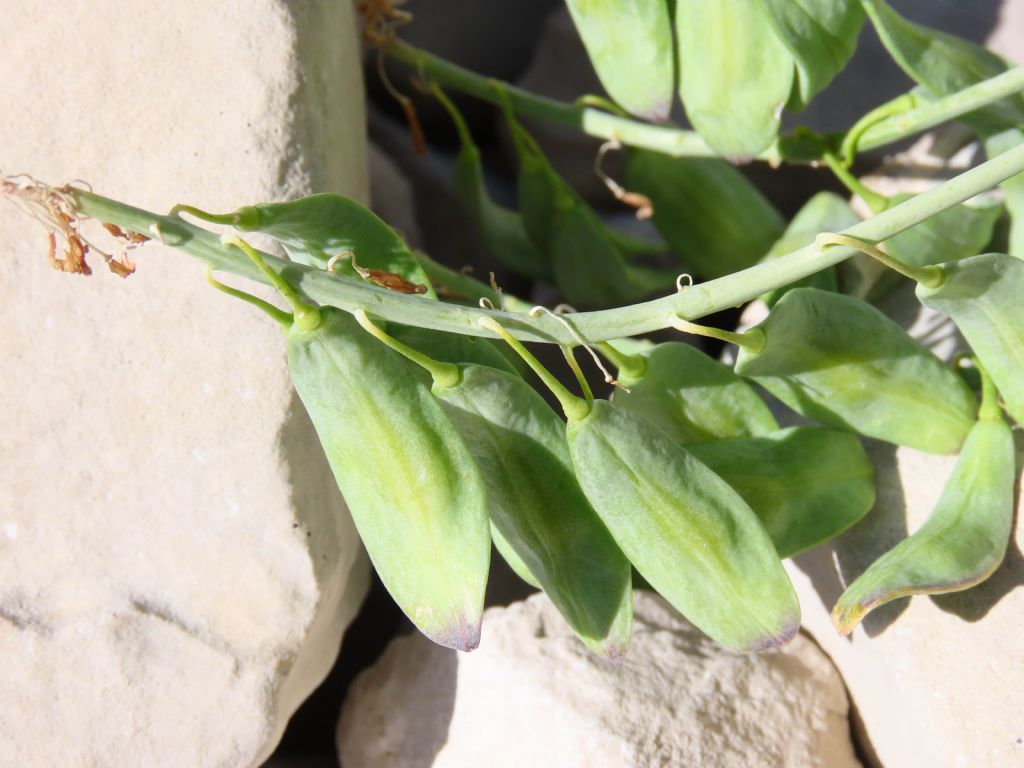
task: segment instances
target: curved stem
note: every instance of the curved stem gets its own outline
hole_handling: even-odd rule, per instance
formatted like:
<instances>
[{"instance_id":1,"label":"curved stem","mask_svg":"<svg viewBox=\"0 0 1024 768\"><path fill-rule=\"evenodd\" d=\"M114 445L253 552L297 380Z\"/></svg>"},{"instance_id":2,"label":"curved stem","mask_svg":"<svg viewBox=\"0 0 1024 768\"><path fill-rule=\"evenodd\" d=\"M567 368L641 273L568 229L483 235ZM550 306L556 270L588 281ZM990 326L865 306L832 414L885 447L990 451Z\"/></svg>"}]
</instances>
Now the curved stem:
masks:
<instances>
[{"instance_id":1,"label":"curved stem","mask_svg":"<svg viewBox=\"0 0 1024 768\"><path fill-rule=\"evenodd\" d=\"M616 139L629 146L649 149L676 156L713 156L717 155L696 132L669 125L654 125L592 107L586 102L568 103L536 95L511 85L503 85L516 114L574 127L589 135L606 140ZM1024 67L1017 67L951 95L933 100L906 112L864 125L859 121L854 127L860 134L856 142L856 151L867 151L895 142L998 101L1024 89ZM477 98L500 106L497 93L490 84L490 79L399 40L380 49L385 55L408 64L425 76ZM755 158L775 164L781 161L806 163L821 159L820 142L805 142L795 135L784 135ZM872 110L867 116L879 117L878 110Z\"/></svg>"},{"instance_id":2,"label":"curved stem","mask_svg":"<svg viewBox=\"0 0 1024 768\"><path fill-rule=\"evenodd\" d=\"M573 314L573 328L585 341L593 342L640 335L670 327L677 317L691 320L747 302L768 291L784 287L852 256L858 251L845 245L821 250L812 244L753 267L653 300L625 307ZM311 300L351 311L361 307L387 321L469 335L496 336L477 324L483 316L498 320L514 337L527 341L567 344L579 343L567 327L551 316L488 310L429 301L417 296L402 294L266 255L263 261L276 273L287 272L288 281ZM184 250L212 267L270 284L270 280L246 257L220 243L216 235L179 219L157 215L83 190L71 189L67 193L80 213L134 232L159 232L164 243ZM881 242L1024 171L1024 143L942 184L845 230L841 233L868 242Z\"/></svg>"},{"instance_id":3,"label":"curved stem","mask_svg":"<svg viewBox=\"0 0 1024 768\"><path fill-rule=\"evenodd\" d=\"M880 263L893 270L929 288L938 288L945 281L945 272L942 267L935 265L920 267L913 267L902 262L881 250L877 245L852 236L834 233L820 233L815 239L815 245L822 249L835 246L847 246L852 247L873 258Z\"/></svg>"},{"instance_id":4,"label":"curved stem","mask_svg":"<svg viewBox=\"0 0 1024 768\"><path fill-rule=\"evenodd\" d=\"M353 312L353 316L363 329L390 348L421 367L429 373L437 386L446 389L457 386L461 380L461 374L457 364L435 360L390 336L381 328L372 322L364 309L358 309Z\"/></svg>"},{"instance_id":5,"label":"curved stem","mask_svg":"<svg viewBox=\"0 0 1024 768\"><path fill-rule=\"evenodd\" d=\"M744 332L734 332L707 326L698 325L678 318L672 322L672 326L683 333L711 338L730 343L755 353L761 352L764 348L766 342L765 333L756 327Z\"/></svg>"}]
</instances>

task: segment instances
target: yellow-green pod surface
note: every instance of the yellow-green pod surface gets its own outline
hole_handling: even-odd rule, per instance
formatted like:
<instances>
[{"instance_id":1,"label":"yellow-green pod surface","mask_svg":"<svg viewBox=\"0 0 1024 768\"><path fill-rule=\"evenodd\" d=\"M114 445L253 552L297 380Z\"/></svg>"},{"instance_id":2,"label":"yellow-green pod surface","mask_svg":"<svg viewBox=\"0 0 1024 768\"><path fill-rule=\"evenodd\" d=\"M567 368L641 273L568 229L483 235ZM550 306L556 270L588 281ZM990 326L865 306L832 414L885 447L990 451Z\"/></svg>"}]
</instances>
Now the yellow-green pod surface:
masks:
<instances>
[{"instance_id":1,"label":"yellow-green pod surface","mask_svg":"<svg viewBox=\"0 0 1024 768\"><path fill-rule=\"evenodd\" d=\"M678 342L661 343L633 360L642 370L619 369L618 381L628 389L615 391L613 401L621 408L642 417L662 430L679 443L685 443L768 434L778 429L778 425L767 406L750 385L728 368L689 344Z\"/></svg>"},{"instance_id":2,"label":"yellow-green pod surface","mask_svg":"<svg viewBox=\"0 0 1024 768\"><path fill-rule=\"evenodd\" d=\"M602 84L612 99L632 114L657 122L667 120L671 108L674 80L674 59L671 21L666 0L565 0L591 61Z\"/></svg>"},{"instance_id":3,"label":"yellow-green pod surface","mask_svg":"<svg viewBox=\"0 0 1024 768\"><path fill-rule=\"evenodd\" d=\"M877 560L842 594L832 612L833 623L841 634L849 634L870 610L898 598L916 594L933 594L964 590L984 581L1003 560L1012 527L1015 472L1014 446L1011 430L995 411L994 418L982 419L973 427L935 509L921 528Z\"/></svg>"},{"instance_id":4,"label":"yellow-green pod surface","mask_svg":"<svg viewBox=\"0 0 1024 768\"><path fill-rule=\"evenodd\" d=\"M492 525L501 535L494 540L512 552L510 564L525 571L543 589L572 628L590 648L612 659L622 659L628 646L632 622L631 568L628 562L580 489L569 455L563 421L525 381L496 370L474 365L460 365L461 379L457 385L449 387L434 386L434 391L468 446L485 478L490 504Z\"/></svg>"},{"instance_id":5,"label":"yellow-green pod surface","mask_svg":"<svg viewBox=\"0 0 1024 768\"><path fill-rule=\"evenodd\" d=\"M740 348L735 371L757 382L798 413L828 425L931 453L952 454L958 451L973 424L978 401L958 375L873 306L852 297L811 288L797 288L787 292L758 327L766 336L763 349Z\"/></svg>"},{"instance_id":6,"label":"yellow-green pod surface","mask_svg":"<svg viewBox=\"0 0 1024 768\"><path fill-rule=\"evenodd\" d=\"M768 649L789 641L799 628L800 611L796 595L767 533L747 503L722 479L657 428L608 402L592 401L586 415L569 421L567 430L570 452L582 489L624 553L645 580L706 634L727 648L744 651Z\"/></svg>"},{"instance_id":7,"label":"yellow-green pod surface","mask_svg":"<svg viewBox=\"0 0 1024 768\"><path fill-rule=\"evenodd\" d=\"M1011 416L1019 423L1024 424L1024 262L1004 254L984 254L944 265L946 281L936 289L918 284L917 295L923 304L951 317L996 385Z\"/></svg>"},{"instance_id":8,"label":"yellow-green pod surface","mask_svg":"<svg viewBox=\"0 0 1024 768\"><path fill-rule=\"evenodd\" d=\"M294 324L288 334L288 359L294 385L311 419L367 551L384 584L402 610L423 633L439 644L466 651L478 646L490 551L487 499L481 475L467 447L414 365L364 332L348 313L321 307L321 324L310 332Z\"/></svg>"},{"instance_id":9,"label":"yellow-green pod surface","mask_svg":"<svg viewBox=\"0 0 1024 768\"><path fill-rule=\"evenodd\" d=\"M757 0L687 0L676 5L675 22L679 45L680 95L691 123L705 141L721 155L734 160L749 159L771 145L778 133L782 111L793 90L795 71L793 56L776 34Z\"/></svg>"},{"instance_id":10,"label":"yellow-green pod surface","mask_svg":"<svg viewBox=\"0 0 1024 768\"><path fill-rule=\"evenodd\" d=\"M759 261L783 232L785 224L779 213L741 173L723 160L716 158L672 157L646 150L630 149L627 157L626 184L629 189L646 195L654 206L653 222L673 252L688 268L708 279L721 277L751 266Z\"/></svg>"},{"instance_id":11,"label":"yellow-green pod surface","mask_svg":"<svg viewBox=\"0 0 1024 768\"><path fill-rule=\"evenodd\" d=\"M848 433L816 428L794 427L757 437L714 441L690 445L686 448L733 487L747 502L758 516L772 540L780 557L791 557L838 536L864 517L875 502L874 470L857 437Z\"/></svg>"},{"instance_id":12,"label":"yellow-green pod surface","mask_svg":"<svg viewBox=\"0 0 1024 768\"><path fill-rule=\"evenodd\" d=\"M865 13L857 0L757 0L767 20L795 60L797 85L787 106L795 110L801 109L841 71L854 53Z\"/></svg>"},{"instance_id":13,"label":"yellow-green pod surface","mask_svg":"<svg viewBox=\"0 0 1024 768\"><path fill-rule=\"evenodd\" d=\"M356 202L338 195L323 193L284 203L270 203L244 207L235 212L231 224L241 231L265 234L279 241L292 260L303 264L324 267L331 258L348 252L355 254L357 265L362 268L379 270L398 275L410 282L425 287L427 296L436 298L430 280L415 256L397 233L375 214ZM335 266L336 271L358 278L349 259L342 259Z\"/></svg>"}]
</instances>

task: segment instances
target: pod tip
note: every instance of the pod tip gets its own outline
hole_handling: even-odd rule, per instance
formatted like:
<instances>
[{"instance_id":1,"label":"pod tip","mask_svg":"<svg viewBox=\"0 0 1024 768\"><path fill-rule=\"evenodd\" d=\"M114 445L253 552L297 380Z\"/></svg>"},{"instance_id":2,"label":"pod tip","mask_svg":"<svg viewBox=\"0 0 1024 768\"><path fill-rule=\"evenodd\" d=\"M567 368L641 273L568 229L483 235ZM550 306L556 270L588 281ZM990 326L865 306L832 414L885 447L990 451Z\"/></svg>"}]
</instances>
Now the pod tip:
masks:
<instances>
[{"instance_id":1,"label":"pod tip","mask_svg":"<svg viewBox=\"0 0 1024 768\"><path fill-rule=\"evenodd\" d=\"M459 651L468 652L474 650L479 646L481 635L481 622L479 618L474 621L470 621L464 616L460 616L455 623L444 631L433 633L424 632L431 640L440 645Z\"/></svg>"},{"instance_id":2,"label":"pod tip","mask_svg":"<svg viewBox=\"0 0 1024 768\"><path fill-rule=\"evenodd\" d=\"M771 650L785 645L791 641L796 635L800 627L800 621L796 620L788 624L777 634L761 638L751 645L747 650L756 653Z\"/></svg>"}]
</instances>

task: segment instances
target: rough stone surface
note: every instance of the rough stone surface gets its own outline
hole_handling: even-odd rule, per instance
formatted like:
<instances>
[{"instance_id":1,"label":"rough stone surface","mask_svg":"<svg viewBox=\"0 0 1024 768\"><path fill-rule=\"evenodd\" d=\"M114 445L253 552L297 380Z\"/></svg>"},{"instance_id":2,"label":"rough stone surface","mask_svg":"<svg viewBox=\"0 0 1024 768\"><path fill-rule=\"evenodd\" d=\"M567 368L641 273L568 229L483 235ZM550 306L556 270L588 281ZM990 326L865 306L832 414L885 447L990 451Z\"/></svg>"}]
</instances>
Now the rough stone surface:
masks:
<instances>
[{"instance_id":1,"label":"rough stone surface","mask_svg":"<svg viewBox=\"0 0 1024 768\"><path fill-rule=\"evenodd\" d=\"M200 266L187 256L153 245L135 252L139 272L125 282L109 274L95 257L93 278L59 274L46 265L46 233L11 206L0 201L0 349L5 364L0 393L0 718L0 764L23 766L245 766L259 763L275 745L290 714L332 665L341 637L365 590L368 566L310 425L288 382L281 331L261 314L206 287ZM58 184L81 178L106 195L160 212L181 201L216 210L327 189L366 199L365 134L354 21L350 3L265 0L189 0L169 6L104 1L39 3L15 1L4 7L5 42L0 51L0 168Z\"/></svg>"},{"instance_id":2,"label":"rough stone surface","mask_svg":"<svg viewBox=\"0 0 1024 768\"><path fill-rule=\"evenodd\" d=\"M849 740L846 696L833 667L815 645L802 636L781 651L760 655L736 655L716 647L655 594L637 591L634 637L625 665L617 669L585 651L543 594L505 608L487 610L482 645L471 654L457 654L416 635L394 640L378 663L357 679L344 706L338 733L340 757L345 768L374 768L558 766L562 768L684 766L857 766Z\"/></svg>"}]
</instances>

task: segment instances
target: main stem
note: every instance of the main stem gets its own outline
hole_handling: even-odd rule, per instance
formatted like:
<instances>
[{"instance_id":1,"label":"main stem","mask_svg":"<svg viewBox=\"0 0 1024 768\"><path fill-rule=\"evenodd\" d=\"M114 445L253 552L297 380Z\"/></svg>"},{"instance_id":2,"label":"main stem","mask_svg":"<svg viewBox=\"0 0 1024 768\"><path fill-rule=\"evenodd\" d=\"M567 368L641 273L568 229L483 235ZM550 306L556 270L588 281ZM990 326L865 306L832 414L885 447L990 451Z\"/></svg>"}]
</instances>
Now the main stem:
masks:
<instances>
[{"instance_id":1,"label":"main stem","mask_svg":"<svg viewBox=\"0 0 1024 768\"><path fill-rule=\"evenodd\" d=\"M669 296L629 306L570 315L562 319L572 324L579 336L591 342L645 334L672 326L677 317L693 320L727 308L738 306L768 291L780 288L843 261L858 252L852 248L837 245L823 250L811 245L719 279L687 287ZM263 259L272 270L285 273L286 281L314 301L352 311L360 308L387 321L469 335L494 336L479 325L480 317L493 317L519 340L573 345L579 342L560 321L542 313L534 317L524 314L446 304L394 292L266 255ZM159 215L75 188L70 193L80 213L143 235L158 232L167 245L182 249L212 267L268 284L268 280L244 254L221 244L218 236L178 218ZM872 242L883 241L1024 171L1024 143L950 180L843 231L844 235Z\"/></svg>"},{"instance_id":2,"label":"main stem","mask_svg":"<svg viewBox=\"0 0 1024 768\"><path fill-rule=\"evenodd\" d=\"M673 156L717 156L696 132L669 125L655 125L614 114L579 103L568 103L533 94L509 84L501 85L514 112L518 115L570 126L594 137L606 140L616 139L625 145L649 149ZM885 119L864 129L856 144L858 151L874 149L906 138L1024 90L1024 67L1018 67L945 97L935 99L903 113ZM501 106L499 93L494 87L494 81L399 40L381 48L384 54L407 64L431 79L481 100ZM807 141L794 134L780 137L770 147L755 158L771 162L809 162L820 160L823 147L821 141Z\"/></svg>"}]
</instances>

